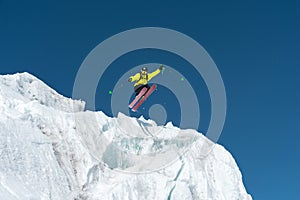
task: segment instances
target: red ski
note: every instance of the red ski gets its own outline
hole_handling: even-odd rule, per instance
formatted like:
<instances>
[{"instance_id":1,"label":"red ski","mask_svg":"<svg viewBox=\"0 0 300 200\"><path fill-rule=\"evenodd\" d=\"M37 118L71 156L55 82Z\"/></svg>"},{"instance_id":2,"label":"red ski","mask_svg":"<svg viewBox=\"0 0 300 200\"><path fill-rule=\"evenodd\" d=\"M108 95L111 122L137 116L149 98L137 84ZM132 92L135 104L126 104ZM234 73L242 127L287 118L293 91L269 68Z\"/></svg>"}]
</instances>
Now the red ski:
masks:
<instances>
[{"instance_id":1,"label":"red ski","mask_svg":"<svg viewBox=\"0 0 300 200\"><path fill-rule=\"evenodd\" d=\"M142 96L146 93L147 89L145 86L135 98L129 106L129 108L132 108Z\"/></svg>"},{"instance_id":2,"label":"red ski","mask_svg":"<svg viewBox=\"0 0 300 200\"><path fill-rule=\"evenodd\" d=\"M155 85L157 84L153 84L149 90L148 90L146 94L144 94L144 95L141 99L132 109L133 112L137 112L136 111L147 98L153 93L157 86Z\"/></svg>"}]
</instances>

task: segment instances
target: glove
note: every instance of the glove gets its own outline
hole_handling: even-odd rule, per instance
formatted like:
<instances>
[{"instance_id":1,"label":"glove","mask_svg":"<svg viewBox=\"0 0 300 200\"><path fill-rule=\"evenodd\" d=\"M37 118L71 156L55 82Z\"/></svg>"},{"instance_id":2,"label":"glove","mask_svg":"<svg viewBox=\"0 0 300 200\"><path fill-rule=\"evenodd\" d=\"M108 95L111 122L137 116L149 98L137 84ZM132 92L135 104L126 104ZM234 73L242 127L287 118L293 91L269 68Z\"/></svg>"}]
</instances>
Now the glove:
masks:
<instances>
[{"instance_id":1,"label":"glove","mask_svg":"<svg viewBox=\"0 0 300 200\"><path fill-rule=\"evenodd\" d=\"M165 68L164 67L162 64L159 68L160 72L161 71Z\"/></svg>"},{"instance_id":2,"label":"glove","mask_svg":"<svg viewBox=\"0 0 300 200\"><path fill-rule=\"evenodd\" d=\"M128 82L132 82L132 78L131 76L128 80Z\"/></svg>"}]
</instances>

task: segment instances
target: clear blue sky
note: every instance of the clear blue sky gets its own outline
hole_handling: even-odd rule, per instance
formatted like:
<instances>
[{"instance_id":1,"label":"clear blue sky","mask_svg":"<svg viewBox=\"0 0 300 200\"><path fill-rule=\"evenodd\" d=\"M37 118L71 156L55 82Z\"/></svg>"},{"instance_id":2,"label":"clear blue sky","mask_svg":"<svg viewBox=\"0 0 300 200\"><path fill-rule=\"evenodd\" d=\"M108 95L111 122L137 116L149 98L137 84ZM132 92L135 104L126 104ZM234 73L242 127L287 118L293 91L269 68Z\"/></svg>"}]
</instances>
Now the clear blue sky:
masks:
<instances>
[{"instance_id":1,"label":"clear blue sky","mask_svg":"<svg viewBox=\"0 0 300 200\"><path fill-rule=\"evenodd\" d=\"M300 94L299 90L300 54L300 1L293 1L210 1L202 2L174 1L126 1L110 3L99 1L63 1L28 1L0 0L0 73L4 74L27 71L35 75L63 95L71 97L73 84L77 71L83 60L92 49L102 41L115 34L135 27L155 26L173 29L184 33L195 39L205 48L217 64L223 78L228 98L228 110L225 126L219 142L233 154L242 172L245 185L249 193L253 195L254 199L263 200L269 199L276 200L299 198L300 162L300 149L298 144L300 140ZM181 61L169 55L154 51L134 53L115 62L133 67L143 61L173 64ZM98 92L97 98L109 103L108 86ZM170 94L162 87L159 91L160 98ZM108 113L108 106L104 103L96 106ZM123 74L108 72L106 78L120 76ZM175 100L171 100L167 105L179 108ZM176 116L169 115L170 120L176 121ZM206 96L205 92L200 97ZM186 70L186 74L192 73Z\"/></svg>"}]
</instances>

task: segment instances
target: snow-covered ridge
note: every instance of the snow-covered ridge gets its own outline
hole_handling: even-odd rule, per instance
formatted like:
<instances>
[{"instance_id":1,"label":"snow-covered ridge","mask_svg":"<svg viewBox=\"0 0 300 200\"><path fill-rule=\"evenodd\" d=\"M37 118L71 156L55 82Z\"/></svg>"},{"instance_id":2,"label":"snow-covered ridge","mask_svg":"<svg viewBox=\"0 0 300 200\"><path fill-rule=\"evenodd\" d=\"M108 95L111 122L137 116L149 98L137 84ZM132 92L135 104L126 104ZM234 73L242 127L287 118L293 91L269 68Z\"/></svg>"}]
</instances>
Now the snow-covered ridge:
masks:
<instances>
[{"instance_id":1,"label":"snow-covered ridge","mask_svg":"<svg viewBox=\"0 0 300 200\"><path fill-rule=\"evenodd\" d=\"M76 112L83 111L85 104L83 101L73 100L65 97L59 94L54 90L49 87L44 83L32 75L26 72L22 73L19 73L11 75L7 75L1 76L0 81L0 86L1 84L0 91L4 94L9 98L14 98L18 101L22 101L26 103L33 101L36 101L43 105L50 107L57 110L68 112ZM9 96L11 95L17 95L15 96Z\"/></svg>"},{"instance_id":2,"label":"snow-covered ridge","mask_svg":"<svg viewBox=\"0 0 300 200\"><path fill-rule=\"evenodd\" d=\"M202 155L202 149L212 147L212 143L202 135L193 130L182 130L175 127L170 123L163 127L157 126L154 121L148 120L131 118L120 113L117 118L111 118L100 112L84 111L84 102L66 98L58 94L41 81L27 73L8 75L0 76L0 199L120 199L137 200L144 199L197 199L210 200L214 199L243 200L248 200L252 199L243 186L241 174L232 156L221 145L215 145L208 157Z\"/></svg>"}]
</instances>

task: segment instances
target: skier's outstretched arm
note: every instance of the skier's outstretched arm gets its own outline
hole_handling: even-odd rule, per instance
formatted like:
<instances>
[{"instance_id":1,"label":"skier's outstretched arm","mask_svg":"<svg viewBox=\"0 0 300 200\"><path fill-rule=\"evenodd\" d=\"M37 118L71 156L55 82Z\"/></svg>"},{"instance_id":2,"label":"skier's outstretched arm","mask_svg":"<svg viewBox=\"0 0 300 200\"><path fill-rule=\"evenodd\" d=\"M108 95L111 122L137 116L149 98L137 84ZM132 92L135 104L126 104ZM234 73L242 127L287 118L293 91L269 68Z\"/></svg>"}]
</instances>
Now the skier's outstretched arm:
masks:
<instances>
[{"instance_id":1,"label":"skier's outstretched arm","mask_svg":"<svg viewBox=\"0 0 300 200\"><path fill-rule=\"evenodd\" d=\"M148 75L148 82L150 80L161 72L164 67L162 64L158 69Z\"/></svg>"},{"instance_id":2,"label":"skier's outstretched arm","mask_svg":"<svg viewBox=\"0 0 300 200\"><path fill-rule=\"evenodd\" d=\"M130 77L128 80L130 82L136 81L140 79L140 73L139 73L135 74L135 75Z\"/></svg>"}]
</instances>

